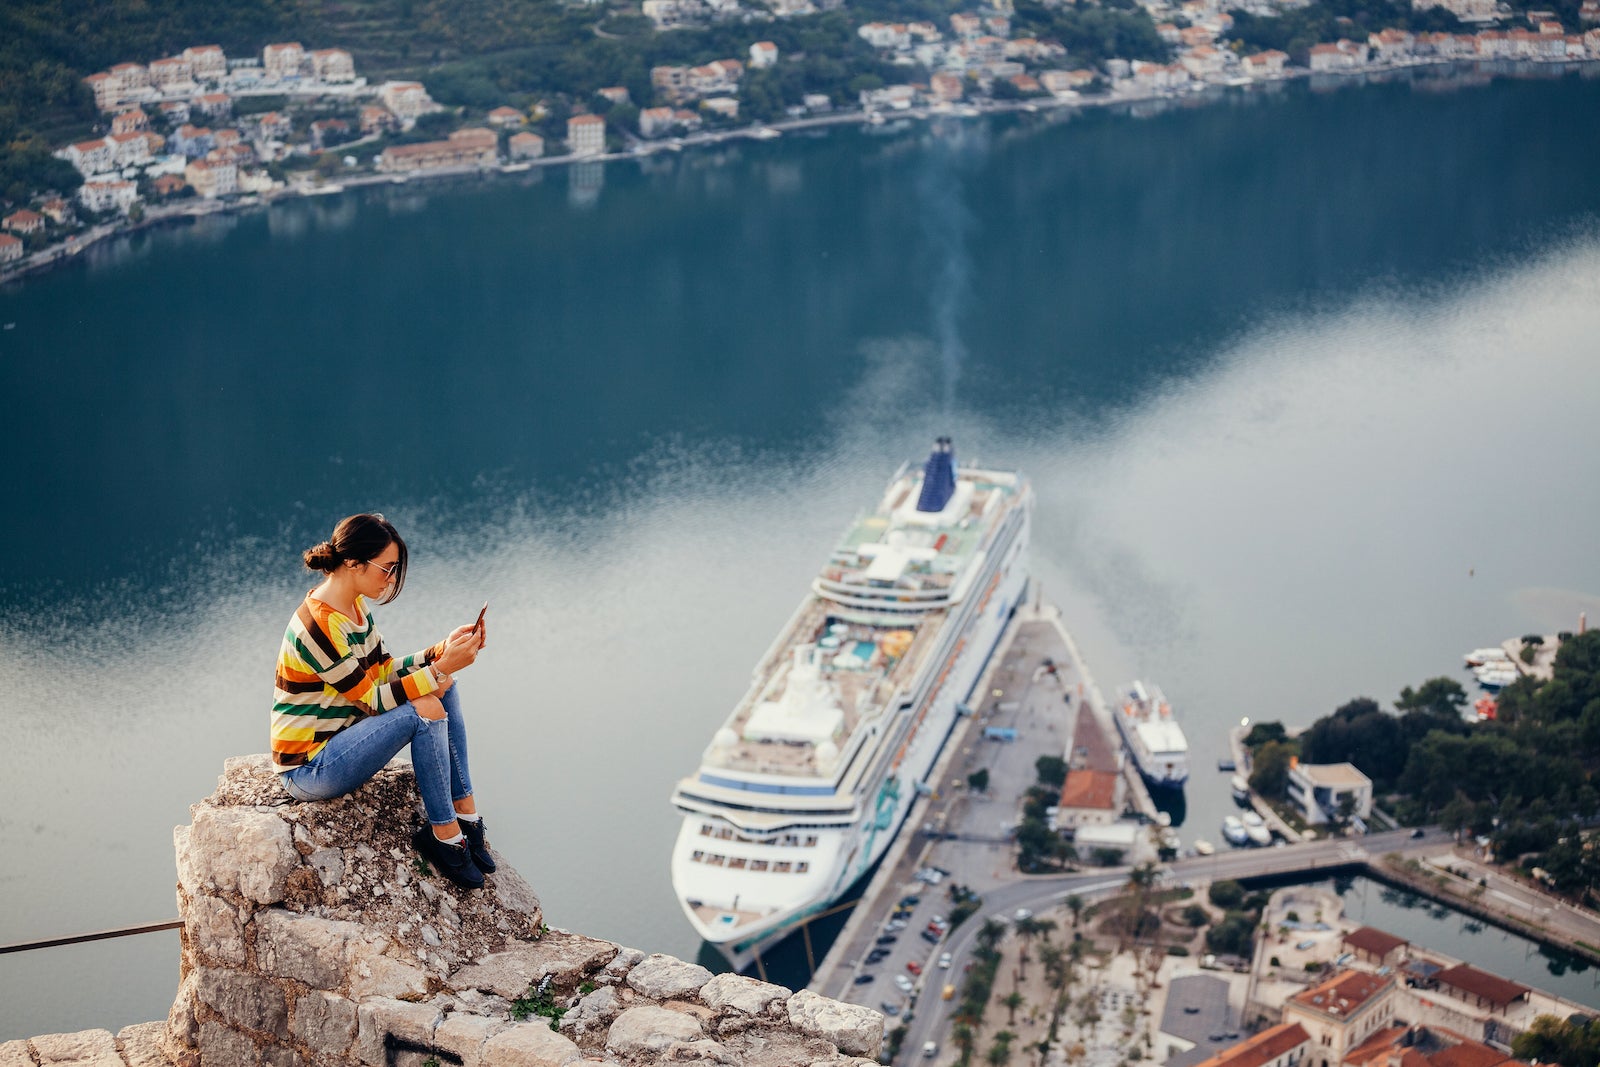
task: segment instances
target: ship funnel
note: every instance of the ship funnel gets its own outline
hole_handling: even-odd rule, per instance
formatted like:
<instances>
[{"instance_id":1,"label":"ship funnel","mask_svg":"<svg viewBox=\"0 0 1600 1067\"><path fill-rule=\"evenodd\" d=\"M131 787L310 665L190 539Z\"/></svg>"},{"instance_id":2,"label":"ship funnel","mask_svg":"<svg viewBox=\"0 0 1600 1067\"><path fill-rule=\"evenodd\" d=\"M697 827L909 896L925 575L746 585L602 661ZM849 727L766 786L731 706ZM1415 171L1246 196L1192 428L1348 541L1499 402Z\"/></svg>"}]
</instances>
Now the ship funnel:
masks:
<instances>
[{"instance_id":1,"label":"ship funnel","mask_svg":"<svg viewBox=\"0 0 1600 1067\"><path fill-rule=\"evenodd\" d=\"M943 511L954 494L956 486L954 453L952 438L939 436L925 465L923 483L916 511L936 514Z\"/></svg>"}]
</instances>

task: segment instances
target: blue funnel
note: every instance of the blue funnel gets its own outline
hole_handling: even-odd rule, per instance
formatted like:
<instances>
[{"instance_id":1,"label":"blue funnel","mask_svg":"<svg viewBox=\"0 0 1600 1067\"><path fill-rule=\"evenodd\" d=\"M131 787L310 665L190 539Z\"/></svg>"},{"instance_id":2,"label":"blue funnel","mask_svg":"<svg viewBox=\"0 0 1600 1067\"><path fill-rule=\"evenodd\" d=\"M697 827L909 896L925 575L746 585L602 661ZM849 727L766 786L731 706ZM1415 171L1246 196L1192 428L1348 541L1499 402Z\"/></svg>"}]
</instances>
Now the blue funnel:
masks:
<instances>
[{"instance_id":1,"label":"blue funnel","mask_svg":"<svg viewBox=\"0 0 1600 1067\"><path fill-rule=\"evenodd\" d=\"M927 513L938 513L943 511L954 494L956 485L954 452L952 440L948 437L941 437L936 440L934 448L925 465L922 490L917 505L917 511Z\"/></svg>"}]
</instances>

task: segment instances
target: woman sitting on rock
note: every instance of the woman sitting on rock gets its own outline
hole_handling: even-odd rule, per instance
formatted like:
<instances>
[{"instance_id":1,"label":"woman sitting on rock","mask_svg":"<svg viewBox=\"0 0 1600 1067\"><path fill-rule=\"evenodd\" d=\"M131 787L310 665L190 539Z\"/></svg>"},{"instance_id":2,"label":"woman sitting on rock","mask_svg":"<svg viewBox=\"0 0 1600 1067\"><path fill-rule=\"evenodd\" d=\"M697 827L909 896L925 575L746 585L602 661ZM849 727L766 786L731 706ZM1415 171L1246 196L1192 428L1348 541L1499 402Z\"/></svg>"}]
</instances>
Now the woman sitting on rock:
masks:
<instances>
[{"instance_id":1,"label":"woman sitting on rock","mask_svg":"<svg viewBox=\"0 0 1600 1067\"><path fill-rule=\"evenodd\" d=\"M417 850L456 883L471 889L483 886L483 872L496 870L474 802L468 767L465 728L453 675L474 663L486 637L479 624L457 627L447 638L421 652L396 660L386 649L367 604L391 602L403 589L408 559L406 544L381 514L358 514L340 521L331 538L303 553L305 566L326 578L307 594L288 626L278 658L271 735L271 755L286 791L298 801L326 800L349 793L366 782L409 743L415 776L431 828L418 828L412 839Z\"/></svg>"}]
</instances>

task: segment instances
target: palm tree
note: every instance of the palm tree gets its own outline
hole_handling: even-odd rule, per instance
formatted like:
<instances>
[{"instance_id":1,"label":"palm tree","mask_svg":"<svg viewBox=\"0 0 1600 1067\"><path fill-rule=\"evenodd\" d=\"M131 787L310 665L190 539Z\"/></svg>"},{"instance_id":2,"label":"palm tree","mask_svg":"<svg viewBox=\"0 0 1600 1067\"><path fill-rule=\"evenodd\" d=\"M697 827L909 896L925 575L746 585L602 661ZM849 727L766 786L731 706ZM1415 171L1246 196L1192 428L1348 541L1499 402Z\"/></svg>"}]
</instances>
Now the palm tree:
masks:
<instances>
[{"instance_id":1,"label":"palm tree","mask_svg":"<svg viewBox=\"0 0 1600 1067\"><path fill-rule=\"evenodd\" d=\"M1002 1005L1008 1009L1008 1025L1014 1024L1015 1011L1027 1001L1020 992L1015 989L1001 1000Z\"/></svg>"},{"instance_id":2,"label":"palm tree","mask_svg":"<svg viewBox=\"0 0 1600 1067\"><path fill-rule=\"evenodd\" d=\"M969 1061L976 1038L976 1034L972 1026L963 1021L957 1021L951 1029L951 1040L961 1051L961 1057L960 1062L964 1067Z\"/></svg>"},{"instance_id":3,"label":"palm tree","mask_svg":"<svg viewBox=\"0 0 1600 1067\"><path fill-rule=\"evenodd\" d=\"M1065 951L1057 946L1046 944L1040 949L1040 959L1046 973L1047 983L1052 989L1059 989L1061 984L1063 967L1066 957Z\"/></svg>"},{"instance_id":4,"label":"palm tree","mask_svg":"<svg viewBox=\"0 0 1600 1067\"><path fill-rule=\"evenodd\" d=\"M1071 894L1065 900L1066 907L1071 911L1073 918L1073 928L1077 929L1080 923L1081 916L1085 906L1085 902L1083 898L1076 894Z\"/></svg>"},{"instance_id":5,"label":"palm tree","mask_svg":"<svg viewBox=\"0 0 1600 1067\"><path fill-rule=\"evenodd\" d=\"M980 947L992 951L1004 936L1007 929L1006 924L992 917L986 919L976 935Z\"/></svg>"},{"instance_id":6,"label":"palm tree","mask_svg":"<svg viewBox=\"0 0 1600 1067\"><path fill-rule=\"evenodd\" d=\"M1058 924L1055 920L1048 918L1042 918L1034 921L1036 931L1046 943L1049 943L1051 934L1058 929Z\"/></svg>"},{"instance_id":7,"label":"palm tree","mask_svg":"<svg viewBox=\"0 0 1600 1067\"><path fill-rule=\"evenodd\" d=\"M986 1054L986 1060L993 1067L1002 1067L1010 1061L1012 1055L1012 1051L1008 1043L997 1043L992 1045Z\"/></svg>"}]
</instances>

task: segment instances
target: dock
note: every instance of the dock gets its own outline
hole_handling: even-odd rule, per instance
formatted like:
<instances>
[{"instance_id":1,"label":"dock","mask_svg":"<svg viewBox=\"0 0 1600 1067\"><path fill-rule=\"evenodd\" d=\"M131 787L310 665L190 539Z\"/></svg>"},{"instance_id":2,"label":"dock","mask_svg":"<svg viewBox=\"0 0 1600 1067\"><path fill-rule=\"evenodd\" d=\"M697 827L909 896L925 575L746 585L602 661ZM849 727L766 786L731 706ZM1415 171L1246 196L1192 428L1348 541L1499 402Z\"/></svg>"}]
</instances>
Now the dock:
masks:
<instances>
[{"instance_id":1,"label":"dock","mask_svg":"<svg viewBox=\"0 0 1600 1067\"><path fill-rule=\"evenodd\" d=\"M1040 755L1065 756L1069 761L1131 775L1124 805L1153 820L1156 809L1142 780L1125 757L1103 697L1055 606L1032 601L1020 610L969 699L976 715L961 719L928 781L933 793L918 799L830 951L819 961L808 987L826 996L876 1007L889 1003L905 1005L910 999L890 983L913 960L936 976L938 945L919 936L933 918L949 912L951 882L981 895L1042 876L1021 875L1015 868L1014 833L1025 793L1036 781L1035 762ZM896 903L918 897L904 926L889 945L878 945ZM882 981L853 985L874 947L887 948ZM981 768L990 771L990 788L981 794L967 787L967 776ZM1013 742L984 737L988 726L1015 732ZM918 873L939 878L937 884L918 879Z\"/></svg>"}]
</instances>

